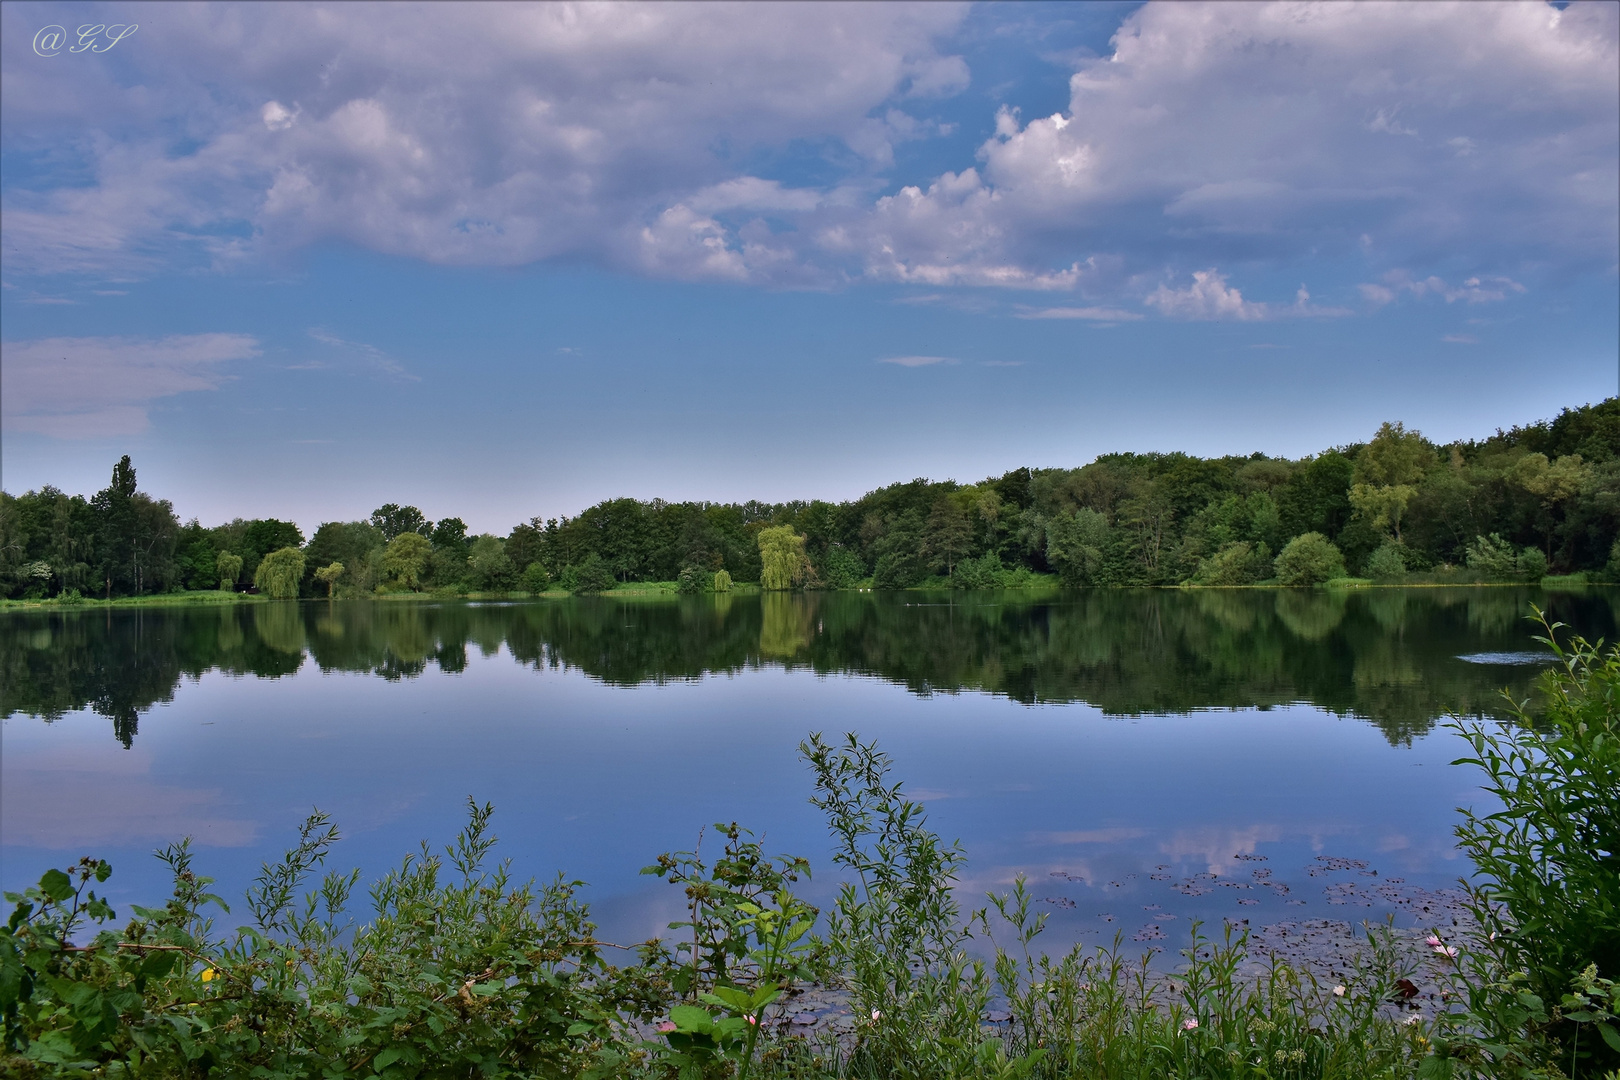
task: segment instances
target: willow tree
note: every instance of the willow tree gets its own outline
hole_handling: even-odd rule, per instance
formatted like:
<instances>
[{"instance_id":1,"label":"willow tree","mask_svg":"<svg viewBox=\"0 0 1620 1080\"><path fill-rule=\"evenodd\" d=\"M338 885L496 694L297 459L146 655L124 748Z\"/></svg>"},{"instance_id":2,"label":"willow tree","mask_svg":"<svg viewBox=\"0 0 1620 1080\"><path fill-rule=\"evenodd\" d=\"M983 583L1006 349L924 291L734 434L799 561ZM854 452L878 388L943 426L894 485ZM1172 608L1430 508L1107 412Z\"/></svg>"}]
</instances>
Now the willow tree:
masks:
<instances>
[{"instance_id":1,"label":"willow tree","mask_svg":"<svg viewBox=\"0 0 1620 1080\"><path fill-rule=\"evenodd\" d=\"M223 551L218 554L216 561L216 569L220 576L220 589L226 591L232 591L242 569L243 557L227 551Z\"/></svg>"},{"instance_id":2,"label":"willow tree","mask_svg":"<svg viewBox=\"0 0 1620 1080\"><path fill-rule=\"evenodd\" d=\"M758 535L758 543L762 561L761 587L766 590L786 590L803 583L810 565L805 552L806 538L796 533L790 525L764 528Z\"/></svg>"},{"instance_id":3,"label":"willow tree","mask_svg":"<svg viewBox=\"0 0 1620 1080\"><path fill-rule=\"evenodd\" d=\"M255 584L262 593L274 599L293 599L297 597L305 566L305 557L302 551L295 547L285 547L265 555L255 572Z\"/></svg>"},{"instance_id":4,"label":"willow tree","mask_svg":"<svg viewBox=\"0 0 1620 1080\"><path fill-rule=\"evenodd\" d=\"M329 600L333 595L336 581L342 576L345 570L344 564L339 561L335 561L324 567L317 569L314 574L315 579L327 586Z\"/></svg>"}]
</instances>

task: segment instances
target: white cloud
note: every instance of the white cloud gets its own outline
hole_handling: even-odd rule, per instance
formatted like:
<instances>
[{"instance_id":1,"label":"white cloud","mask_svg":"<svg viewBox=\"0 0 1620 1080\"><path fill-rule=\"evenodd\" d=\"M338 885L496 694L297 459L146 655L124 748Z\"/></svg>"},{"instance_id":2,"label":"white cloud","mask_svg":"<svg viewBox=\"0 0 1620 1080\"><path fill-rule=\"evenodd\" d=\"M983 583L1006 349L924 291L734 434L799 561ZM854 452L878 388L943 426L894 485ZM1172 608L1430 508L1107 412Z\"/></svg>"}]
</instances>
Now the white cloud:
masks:
<instances>
[{"instance_id":1,"label":"white cloud","mask_svg":"<svg viewBox=\"0 0 1620 1080\"><path fill-rule=\"evenodd\" d=\"M1137 10L1115 35L1113 55L1085 62L1071 80L1067 111L1027 122L1004 108L976 166L880 201L869 221L843 229L856 247L863 233L874 271L895 279L983 283L992 269L1006 283L1064 267L1115 254L1123 272L1088 281L1088 293L1128 291L1130 276L1240 260L1281 262L1355 252L1364 237L1378 236L1378 258L1408 264L1444 251L1505 268L1530 262L1607 270L1620 237L1620 16L1616 4L1576 4L1561 12L1536 4L1160 3ZM1179 299L1166 289L1156 304L1241 317L1253 310L1202 292Z\"/></svg>"},{"instance_id":2,"label":"white cloud","mask_svg":"<svg viewBox=\"0 0 1620 1080\"><path fill-rule=\"evenodd\" d=\"M1246 301L1239 290L1228 286L1224 275L1213 269L1194 272L1192 285L1176 291L1163 284L1143 301L1169 317L1202 320L1230 320L1249 321L1267 318L1269 313L1266 304Z\"/></svg>"},{"instance_id":3,"label":"white cloud","mask_svg":"<svg viewBox=\"0 0 1620 1080\"><path fill-rule=\"evenodd\" d=\"M125 18L164 28L121 54L121 67L27 63L25 21L71 21L79 7L3 5L7 148L47 149L66 162L61 182L7 186L3 238L8 272L141 275L180 263L216 263L330 241L444 264L519 265L552 258L585 258L657 276L822 286L862 280L1081 292L1100 308L1143 301L1148 287L1200 267L1286 263L1363 250L1383 266L1425 266L1442 250L1481 270L1457 298L1485 303L1521 265L1609 270L1620 235L1620 7L1577 3L1560 12L1539 4L1190 3L1150 3L1124 20L1108 57L1077 58L1066 110L1026 121L1009 105L973 161L897 191L886 178L897 144L943 131L916 102L962 92L973 73L942 44L965 10L945 5L428 5L381 8L363 5L131 5ZM1158 310L1251 319L1263 307L1195 286L1152 292ZM814 188L765 175L760 160L811 146L828 147Z\"/></svg>"},{"instance_id":4,"label":"white cloud","mask_svg":"<svg viewBox=\"0 0 1620 1080\"><path fill-rule=\"evenodd\" d=\"M290 4L129 7L123 16L163 27L121 58L130 70L120 86L106 74L24 62L23 19L70 21L76 8L5 9L6 131L12 145L71 146L95 182L10 192L5 222L8 270L141 272L166 259L221 259L332 240L444 264L515 265L558 256L584 256L672 276L736 277L739 263L690 238L690 226L722 210L809 213L838 190L803 192L744 174L731 162L806 140L841 142L859 157L846 171L856 180L892 159L892 144L932 133L896 103L958 92L970 77L964 62L935 46L963 18L964 5L476 4L391 6ZM782 268L763 250L740 263L771 275ZM175 130L184 130L191 147L176 153ZM739 250L750 242L728 232L722 242Z\"/></svg>"},{"instance_id":5,"label":"white cloud","mask_svg":"<svg viewBox=\"0 0 1620 1080\"><path fill-rule=\"evenodd\" d=\"M15 431L31 431L63 438L87 438L139 434L149 429L147 406L152 401L177 394L218 388L227 376L220 369L221 364L258 355L258 341L241 334L199 334L150 339L115 337L51 338L0 344L0 395L3 399L5 426Z\"/></svg>"},{"instance_id":6,"label":"white cloud","mask_svg":"<svg viewBox=\"0 0 1620 1080\"><path fill-rule=\"evenodd\" d=\"M943 363L952 364L959 362L953 358L934 356L910 355L880 358L877 362L908 367L917 367L934 365Z\"/></svg>"},{"instance_id":7,"label":"white cloud","mask_svg":"<svg viewBox=\"0 0 1620 1080\"><path fill-rule=\"evenodd\" d=\"M1459 344L1477 344L1479 339L1471 335L1461 334L1450 334L1442 336L1441 340L1446 343Z\"/></svg>"},{"instance_id":8,"label":"white cloud","mask_svg":"<svg viewBox=\"0 0 1620 1080\"><path fill-rule=\"evenodd\" d=\"M1119 308L1089 306L1085 307L1069 307L1027 308L1020 310L1017 317L1025 319L1069 319L1110 322L1137 321L1144 317L1139 313Z\"/></svg>"},{"instance_id":9,"label":"white cloud","mask_svg":"<svg viewBox=\"0 0 1620 1080\"><path fill-rule=\"evenodd\" d=\"M1461 301L1471 304L1501 302L1514 295L1524 294L1527 290L1524 285L1505 276L1471 276L1455 287L1434 274L1418 280L1406 270L1392 270L1383 275L1382 283L1364 283L1358 287L1364 299L1375 307L1390 303L1403 293L1419 298L1433 296L1441 298L1448 304Z\"/></svg>"}]
</instances>

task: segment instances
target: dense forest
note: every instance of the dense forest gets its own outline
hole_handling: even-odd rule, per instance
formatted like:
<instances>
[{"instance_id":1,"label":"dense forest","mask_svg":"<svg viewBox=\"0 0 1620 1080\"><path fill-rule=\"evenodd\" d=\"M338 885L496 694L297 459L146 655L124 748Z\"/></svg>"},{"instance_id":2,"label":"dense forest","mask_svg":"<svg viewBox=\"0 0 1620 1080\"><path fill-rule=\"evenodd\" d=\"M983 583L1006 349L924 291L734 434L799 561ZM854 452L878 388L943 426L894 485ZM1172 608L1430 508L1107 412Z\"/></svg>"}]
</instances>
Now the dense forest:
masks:
<instances>
[{"instance_id":1,"label":"dense forest","mask_svg":"<svg viewBox=\"0 0 1620 1080\"><path fill-rule=\"evenodd\" d=\"M385 592L604 591L624 582L679 581L684 591L708 590L731 581L807 589L1017 586L1051 574L1070 586L1305 584L1347 576L1396 581L1414 574L1439 574L1447 580L1532 580L1551 572L1620 581L1620 399L1612 398L1476 441L1438 445L1398 423L1386 423L1366 441L1296 460L1254 455L1203 459L1180 453L1109 454L1077 469L1020 469L974 484L918 480L890 485L852 501L723 504L618 498L600 503L574 517L534 518L503 536L470 535L461 518L429 519L413 505L384 505L363 521L324 523L307 540L295 524L273 519L238 520L215 526L179 522L170 503L141 492L128 456L115 465L109 486L87 499L48 487L16 496L0 492L0 597L139 596L180 590L260 588L275 596L357 596Z\"/></svg>"}]
</instances>

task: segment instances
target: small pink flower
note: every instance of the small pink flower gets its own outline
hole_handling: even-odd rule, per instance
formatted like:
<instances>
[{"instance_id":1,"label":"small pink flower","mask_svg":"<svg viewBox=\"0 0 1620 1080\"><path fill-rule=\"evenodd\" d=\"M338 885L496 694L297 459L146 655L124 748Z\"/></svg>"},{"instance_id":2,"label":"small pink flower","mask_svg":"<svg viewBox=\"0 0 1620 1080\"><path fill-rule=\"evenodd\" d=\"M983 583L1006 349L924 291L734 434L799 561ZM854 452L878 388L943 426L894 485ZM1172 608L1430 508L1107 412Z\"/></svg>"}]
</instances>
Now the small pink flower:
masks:
<instances>
[{"instance_id":1,"label":"small pink flower","mask_svg":"<svg viewBox=\"0 0 1620 1080\"><path fill-rule=\"evenodd\" d=\"M1432 948L1439 948L1442 944L1441 940L1435 935L1431 935L1425 939L1425 943Z\"/></svg>"},{"instance_id":2,"label":"small pink flower","mask_svg":"<svg viewBox=\"0 0 1620 1080\"><path fill-rule=\"evenodd\" d=\"M745 1017L745 1018L749 1024L757 1026L758 1022L757 1018L753 1015L749 1015Z\"/></svg>"},{"instance_id":3,"label":"small pink flower","mask_svg":"<svg viewBox=\"0 0 1620 1080\"><path fill-rule=\"evenodd\" d=\"M1455 958L1458 954L1457 947L1441 946L1435 949L1435 952L1448 958Z\"/></svg>"},{"instance_id":4,"label":"small pink flower","mask_svg":"<svg viewBox=\"0 0 1620 1080\"><path fill-rule=\"evenodd\" d=\"M1183 1021L1181 1026L1184 1031L1188 1031L1193 1030L1199 1027L1199 1022L1195 1019L1190 1018Z\"/></svg>"},{"instance_id":5,"label":"small pink flower","mask_svg":"<svg viewBox=\"0 0 1620 1080\"><path fill-rule=\"evenodd\" d=\"M658 1031L664 1033L671 1032L676 1030L676 1024L670 1021L659 1022L657 1026Z\"/></svg>"}]
</instances>

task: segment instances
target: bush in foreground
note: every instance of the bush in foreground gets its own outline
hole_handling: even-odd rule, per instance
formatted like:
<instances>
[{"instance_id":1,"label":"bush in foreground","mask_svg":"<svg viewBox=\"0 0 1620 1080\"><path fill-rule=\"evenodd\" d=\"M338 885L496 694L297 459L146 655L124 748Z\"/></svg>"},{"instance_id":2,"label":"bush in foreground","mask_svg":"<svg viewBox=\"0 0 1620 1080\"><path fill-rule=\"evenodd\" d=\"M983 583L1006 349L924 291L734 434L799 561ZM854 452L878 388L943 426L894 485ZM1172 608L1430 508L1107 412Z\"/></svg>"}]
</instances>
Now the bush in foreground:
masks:
<instances>
[{"instance_id":1,"label":"bush in foreground","mask_svg":"<svg viewBox=\"0 0 1620 1080\"><path fill-rule=\"evenodd\" d=\"M1499 727L1477 719L1453 725L1470 743L1475 756L1461 760L1487 772L1486 790L1503 808L1485 816L1467 810L1458 831L1460 845L1478 868L1471 903L1481 934L1463 958L1468 975L1459 988L1468 1008L1447 1019L1450 1036L1431 1075L1481 1075L1519 1078L1613 1076L1620 1064L1620 904L1620 647L1603 648L1576 637L1561 643L1557 632L1565 628L1535 611L1544 633L1535 639L1555 652L1558 662L1540 679L1540 707L1509 699L1512 721Z\"/></svg>"}]
</instances>

